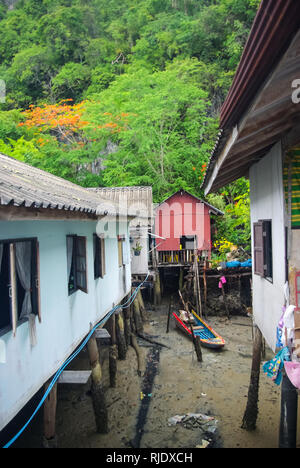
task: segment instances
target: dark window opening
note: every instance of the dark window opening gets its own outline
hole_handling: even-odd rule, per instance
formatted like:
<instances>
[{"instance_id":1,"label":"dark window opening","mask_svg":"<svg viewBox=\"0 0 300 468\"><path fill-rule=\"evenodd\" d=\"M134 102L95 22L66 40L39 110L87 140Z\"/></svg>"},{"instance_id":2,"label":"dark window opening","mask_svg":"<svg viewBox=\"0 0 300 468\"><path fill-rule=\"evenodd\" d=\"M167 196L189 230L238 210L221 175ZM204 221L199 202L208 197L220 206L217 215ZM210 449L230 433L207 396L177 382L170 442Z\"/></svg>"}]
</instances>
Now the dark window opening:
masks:
<instances>
[{"instance_id":1,"label":"dark window opening","mask_svg":"<svg viewBox=\"0 0 300 468\"><path fill-rule=\"evenodd\" d=\"M40 303L39 299L40 295L39 288L38 243L36 239L30 240L26 239L24 240L9 240L0 242L0 296L1 300L0 307L0 329L2 332L7 329L13 329L15 334L17 324L22 320L28 318L30 314L38 315L41 319L40 310ZM27 294L31 299L26 298Z\"/></svg>"},{"instance_id":2,"label":"dark window opening","mask_svg":"<svg viewBox=\"0 0 300 468\"><path fill-rule=\"evenodd\" d=\"M95 279L102 278L103 278L106 273L105 251L105 242L104 238L99 238L95 233L94 236L94 275Z\"/></svg>"},{"instance_id":3,"label":"dark window opening","mask_svg":"<svg viewBox=\"0 0 300 468\"><path fill-rule=\"evenodd\" d=\"M264 275L266 279L272 280L273 276L273 271L272 250L272 226L271 221L263 221L263 239L264 261Z\"/></svg>"},{"instance_id":4,"label":"dark window opening","mask_svg":"<svg viewBox=\"0 0 300 468\"><path fill-rule=\"evenodd\" d=\"M7 327L11 327L10 306L10 301L9 292L10 284L9 261L9 245L4 243L3 248L3 254L1 267L0 274L0 295L1 299L0 312L1 310L0 317L0 330L1 330Z\"/></svg>"},{"instance_id":5,"label":"dark window opening","mask_svg":"<svg viewBox=\"0 0 300 468\"><path fill-rule=\"evenodd\" d=\"M180 239L181 250L194 250L196 247L196 237L194 236L182 236Z\"/></svg>"},{"instance_id":6,"label":"dark window opening","mask_svg":"<svg viewBox=\"0 0 300 468\"><path fill-rule=\"evenodd\" d=\"M263 220L253 224L255 225L253 226L254 246L254 273L271 281L272 281L273 277L273 263L272 240L272 222L269 220Z\"/></svg>"},{"instance_id":7,"label":"dark window opening","mask_svg":"<svg viewBox=\"0 0 300 468\"><path fill-rule=\"evenodd\" d=\"M86 242L86 238L77 236L67 236L67 251L68 273L68 287L69 295L74 294L77 290L81 290L86 293L88 292L87 287L87 261Z\"/></svg>"}]
</instances>

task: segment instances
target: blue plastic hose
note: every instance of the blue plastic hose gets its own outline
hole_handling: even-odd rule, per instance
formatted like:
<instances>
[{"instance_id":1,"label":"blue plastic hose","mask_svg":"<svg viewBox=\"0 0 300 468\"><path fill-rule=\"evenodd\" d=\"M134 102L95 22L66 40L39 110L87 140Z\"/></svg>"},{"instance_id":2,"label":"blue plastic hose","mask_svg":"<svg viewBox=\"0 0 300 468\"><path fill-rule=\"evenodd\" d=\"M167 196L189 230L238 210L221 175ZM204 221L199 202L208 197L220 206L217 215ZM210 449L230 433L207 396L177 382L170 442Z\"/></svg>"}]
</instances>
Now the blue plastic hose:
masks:
<instances>
[{"instance_id":1,"label":"blue plastic hose","mask_svg":"<svg viewBox=\"0 0 300 468\"><path fill-rule=\"evenodd\" d=\"M98 328L110 318L117 309L125 309L129 307L133 302L136 297L139 290L146 281L147 281L149 274L148 274L144 281L139 285L127 301L123 305L114 307L97 325L93 327L87 336L79 347L64 363L58 370L51 381L44 395L36 408L31 416L28 420L20 430L3 448L8 448L15 442L28 426L37 413L40 409L63 371L67 366L81 351L86 345L89 340L94 333L97 328Z\"/></svg>"}]
</instances>

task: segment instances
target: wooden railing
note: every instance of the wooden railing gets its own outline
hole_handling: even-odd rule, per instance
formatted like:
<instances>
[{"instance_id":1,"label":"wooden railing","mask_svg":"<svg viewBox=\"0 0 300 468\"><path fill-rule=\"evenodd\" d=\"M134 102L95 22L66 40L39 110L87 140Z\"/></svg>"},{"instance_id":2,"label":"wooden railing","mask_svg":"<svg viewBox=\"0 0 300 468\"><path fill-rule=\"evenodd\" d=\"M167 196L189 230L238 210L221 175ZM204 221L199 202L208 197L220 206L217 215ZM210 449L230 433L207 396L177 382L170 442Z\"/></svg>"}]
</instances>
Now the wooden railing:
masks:
<instances>
[{"instance_id":1,"label":"wooden railing","mask_svg":"<svg viewBox=\"0 0 300 468\"><path fill-rule=\"evenodd\" d=\"M180 250L178 251L158 251L157 254L157 261L158 265L168 265L166 264L175 265L186 265L191 264L194 262L195 256L194 250Z\"/></svg>"}]
</instances>

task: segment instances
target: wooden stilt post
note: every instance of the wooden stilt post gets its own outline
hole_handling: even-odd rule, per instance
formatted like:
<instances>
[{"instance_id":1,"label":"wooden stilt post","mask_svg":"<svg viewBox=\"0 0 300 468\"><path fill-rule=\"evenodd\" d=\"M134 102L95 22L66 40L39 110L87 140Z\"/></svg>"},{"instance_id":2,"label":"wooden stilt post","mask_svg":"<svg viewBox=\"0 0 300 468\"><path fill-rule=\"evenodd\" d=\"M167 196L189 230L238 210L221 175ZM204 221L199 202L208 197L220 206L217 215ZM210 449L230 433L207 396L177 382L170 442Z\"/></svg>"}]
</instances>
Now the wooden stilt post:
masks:
<instances>
[{"instance_id":1,"label":"wooden stilt post","mask_svg":"<svg viewBox=\"0 0 300 468\"><path fill-rule=\"evenodd\" d=\"M106 325L106 327L110 334L111 338L111 344L109 348L109 367L110 383L110 387L115 388L116 386L117 364L118 351L117 348L116 332L115 321L115 315L112 315L112 316L109 320Z\"/></svg>"},{"instance_id":2,"label":"wooden stilt post","mask_svg":"<svg viewBox=\"0 0 300 468\"><path fill-rule=\"evenodd\" d=\"M143 297L140 288L137 294L137 298L139 305L140 312L141 318L144 321L146 321L146 309L145 307Z\"/></svg>"},{"instance_id":3,"label":"wooden stilt post","mask_svg":"<svg viewBox=\"0 0 300 468\"><path fill-rule=\"evenodd\" d=\"M51 390L44 403L44 427L43 448L57 448L56 423L57 394L57 382ZM45 383L45 392L49 388L50 382Z\"/></svg>"},{"instance_id":4,"label":"wooden stilt post","mask_svg":"<svg viewBox=\"0 0 300 468\"><path fill-rule=\"evenodd\" d=\"M221 283L222 292L224 304L226 312L227 318L230 319L230 315L227 303L226 296L223 283Z\"/></svg>"},{"instance_id":5,"label":"wooden stilt post","mask_svg":"<svg viewBox=\"0 0 300 468\"><path fill-rule=\"evenodd\" d=\"M87 344L88 353L92 372L92 384L91 389L94 412L96 424L97 432L103 434L109 432L108 425L108 414L107 410L105 394L104 389L102 378L102 371L100 361L99 352L96 339L94 335L90 339Z\"/></svg>"},{"instance_id":6,"label":"wooden stilt post","mask_svg":"<svg viewBox=\"0 0 300 468\"><path fill-rule=\"evenodd\" d=\"M160 277L160 273L158 268L155 272L155 276L154 291L154 304L155 306L159 306L161 303L161 290Z\"/></svg>"},{"instance_id":7,"label":"wooden stilt post","mask_svg":"<svg viewBox=\"0 0 300 468\"><path fill-rule=\"evenodd\" d=\"M127 349L131 344L131 333L132 331L131 326L132 306L131 304L130 306L124 309L124 332ZM127 300L128 301L130 297L130 295L128 295Z\"/></svg>"},{"instance_id":8,"label":"wooden stilt post","mask_svg":"<svg viewBox=\"0 0 300 468\"><path fill-rule=\"evenodd\" d=\"M169 327L171 314L173 307L173 296L171 296L171 301L170 301L168 314L167 327L166 333L169 333Z\"/></svg>"},{"instance_id":9,"label":"wooden stilt post","mask_svg":"<svg viewBox=\"0 0 300 468\"><path fill-rule=\"evenodd\" d=\"M121 361L126 359L127 349L124 331L124 322L123 315L121 310L119 310L119 313L117 310L116 317L116 331L117 341L118 353L118 357Z\"/></svg>"},{"instance_id":10,"label":"wooden stilt post","mask_svg":"<svg viewBox=\"0 0 300 468\"><path fill-rule=\"evenodd\" d=\"M179 290L182 291L183 289L184 272L184 271L183 267L180 268L179 281Z\"/></svg>"},{"instance_id":11,"label":"wooden stilt post","mask_svg":"<svg viewBox=\"0 0 300 468\"><path fill-rule=\"evenodd\" d=\"M250 383L248 393L248 400L241 427L246 430L251 431L256 430L256 424L258 413L258 406L259 384L260 372L262 349L262 334L258 327L255 325L254 334L253 350L252 365Z\"/></svg>"},{"instance_id":12,"label":"wooden stilt post","mask_svg":"<svg viewBox=\"0 0 300 468\"><path fill-rule=\"evenodd\" d=\"M145 367L143 357L139 346L138 345L136 337L132 332L131 337L131 344L134 349L135 349L137 356L137 363L138 367L137 372L140 377L144 375L145 371Z\"/></svg>"},{"instance_id":13,"label":"wooden stilt post","mask_svg":"<svg viewBox=\"0 0 300 468\"><path fill-rule=\"evenodd\" d=\"M204 262L203 277L204 295L204 314L206 318L207 316L207 286L206 271L207 263L206 258L205 256Z\"/></svg>"},{"instance_id":14,"label":"wooden stilt post","mask_svg":"<svg viewBox=\"0 0 300 468\"><path fill-rule=\"evenodd\" d=\"M290 381L284 371L283 376L281 392L281 416L280 420L279 443L279 448L296 448L297 430L297 423L298 401L298 394L296 389Z\"/></svg>"},{"instance_id":15,"label":"wooden stilt post","mask_svg":"<svg viewBox=\"0 0 300 468\"><path fill-rule=\"evenodd\" d=\"M133 312L134 320L136 331L139 335L139 333L143 333L143 323L141 317L139 303L138 299L136 297L133 303Z\"/></svg>"}]
</instances>

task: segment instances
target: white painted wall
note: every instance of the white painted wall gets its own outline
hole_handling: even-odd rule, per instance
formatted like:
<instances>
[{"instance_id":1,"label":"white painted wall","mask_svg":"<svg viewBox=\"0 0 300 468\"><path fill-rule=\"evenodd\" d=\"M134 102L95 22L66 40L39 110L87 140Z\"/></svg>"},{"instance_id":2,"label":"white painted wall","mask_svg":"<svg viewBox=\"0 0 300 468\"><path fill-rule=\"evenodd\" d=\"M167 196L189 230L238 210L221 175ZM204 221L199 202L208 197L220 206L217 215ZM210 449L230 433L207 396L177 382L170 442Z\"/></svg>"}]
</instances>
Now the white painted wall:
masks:
<instances>
[{"instance_id":1,"label":"white painted wall","mask_svg":"<svg viewBox=\"0 0 300 468\"><path fill-rule=\"evenodd\" d=\"M134 230L130 229L130 234L132 241L130 245L131 261L131 266L132 274L144 274L144 275L148 274L149 245L148 226L141 226L139 231ZM133 249L136 245L138 241L142 248L140 256L135 256Z\"/></svg>"},{"instance_id":2,"label":"white painted wall","mask_svg":"<svg viewBox=\"0 0 300 468\"><path fill-rule=\"evenodd\" d=\"M90 221L0 221L0 239L11 239L37 237L40 244L40 277L42 324L36 321L37 335L37 345L31 348L27 322L18 326L16 338L10 332L0 337L5 346L6 362L0 364L0 431L14 417L25 404L58 369L88 333L90 329L90 323L95 324L102 318L131 291L131 272L130 263L119 269L118 262L117 238L110 238L105 240L106 256L106 276L102 279L94 280L93 245L93 235L96 231L96 222ZM87 237L88 275L88 294L79 291L68 297L66 237L69 233ZM128 223L121 223L120 234L126 234L126 245L129 253ZM122 278L125 269L125 287Z\"/></svg>"},{"instance_id":3,"label":"white painted wall","mask_svg":"<svg viewBox=\"0 0 300 468\"><path fill-rule=\"evenodd\" d=\"M282 172L282 153L281 144L279 141L261 161L251 167L250 172L251 221L252 225L252 240L253 238L253 223L262 220L272 220L273 269L273 283L257 275L253 274L253 311L256 322L271 349L275 352L276 342L276 330L282 311L284 304L284 294L283 290L285 282L285 213L283 183Z\"/></svg>"}]
</instances>

